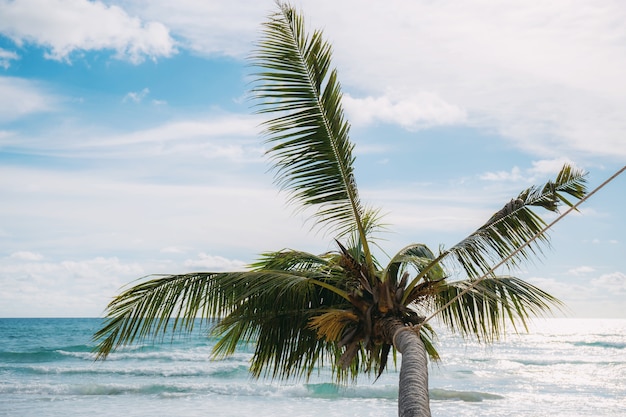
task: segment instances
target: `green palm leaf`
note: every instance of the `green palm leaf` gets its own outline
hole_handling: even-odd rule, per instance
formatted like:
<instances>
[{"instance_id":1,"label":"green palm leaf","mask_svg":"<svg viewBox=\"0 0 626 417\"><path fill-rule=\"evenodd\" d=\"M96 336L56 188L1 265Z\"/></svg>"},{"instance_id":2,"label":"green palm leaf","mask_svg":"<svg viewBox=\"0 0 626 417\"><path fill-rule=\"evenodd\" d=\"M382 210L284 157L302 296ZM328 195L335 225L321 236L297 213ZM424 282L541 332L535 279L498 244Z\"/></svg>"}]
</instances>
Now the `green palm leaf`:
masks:
<instances>
[{"instance_id":1,"label":"green palm leaf","mask_svg":"<svg viewBox=\"0 0 626 417\"><path fill-rule=\"evenodd\" d=\"M581 200L586 194L585 179L586 173L565 164L554 181L549 181L541 187L531 187L523 191L492 216L488 221L474 232L451 248L442 252L411 281L404 296L405 301L412 289L430 270L444 262L459 264L470 278L477 278L489 272L492 266L512 255L508 263L510 267L541 252L541 244L549 244L549 235L542 230L547 224L533 209L540 208L557 213L561 204L572 205L567 196Z\"/></svg>"},{"instance_id":2,"label":"green palm leaf","mask_svg":"<svg viewBox=\"0 0 626 417\"><path fill-rule=\"evenodd\" d=\"M109 353L119 347L162 335L170 330L191 331L197 317L209 318L218 316L228 309L234 297L221 292L216 284L219 274L206 273L162 276L137 284L118 295L107 307L107 319L104 325L94 336L94 340L99 341L96 351L99 359L107 357Z\"/></svg>"},{"instance_id":3,"label":"green palm leaf","mask_svg":"<svg viewBox=\"0 0 626 417\"><path fill-rule=\"evenodd\" d=\"M519 322L527 330L527 319L532 316L540 316L550 311L552 307L562 305L559 300L542 290L520 279L508 276L506 277L489 277L482 280L477 284L470 280L457 281L440 286L440 290L435 297L435 307L445 306L451 299L455 301L443 309L440 314L443 321L451 330L456 331L466 336L473 336L488 342L492 341L504 333L507 323L511 323L515 329ZM470 290L462 294L465 290L472 286Z\"/></svg>"},{"instance_id":4,"label":"green palm leaf","mask_svg":"<svg viewBox=\"0 0 626 417\"><path fill-rule=\"evenodd\" d=\"M345 284L345 277L333 270L332 255L317 256L297 251L281 251L265 254L250 271L222 273L198 273L160 276L135 285L115 298L108 306L106 324L93 336L98 342L97 359L104 359L112 351L124 345L164 336L168 332L190 332L199 318L209 321L219 319L210 332L219 338L213 353L220 358L234 353L239 344L254 342L256 346L250 369L255 378L263 375L282 379L294 376L308 378L315 368L329 361L338 380L344 380L350 375L355 378L359 370L358 363L345 369L336 365L341 354L339 347L320 339L309 324L310 320L332 306L348 305L346 292L339 285Z\"/></svg>"},{"instance_id":5,"label":"green palm leaf","mask_svg":"<svg viewBox=\"0 0 626 417\"><path fill-rule=\"evenodd\" d=\"M107 320L103 328L96 333L94 337L99 343L96 349L100 358L104 358L113 350L121 346L166 334L169 331L191 332L197 318L209 320L226 316L245 306L250 309L267 309L278 300L288 301L294 305L293 309L301 308L311 301L318 299L319 281L325 277L317 270L295 271L265 270L219 273L197 273L161 276L135 285L117 296L107 307ZM331 291L325 290L330 293L325 297L329 300L341 297ZM248 332L244 340L253 334ZM235 345L239 340L230 342Z\"/></svg>"},{"instance_id":6,"label":"green palm leaf","mask_svg":"<svg viewBox=\"0 0 626 417\"><path fill-rule=\"evenodd\" d=\"M400 273L404 272L407 267L413 267L419 274L421 278L429 280L437 280L444 277L444 273L443 269L438 262L432 263L436 260L432 251L425 244L413 244L404 248L395 255L391 260L382 275L387 279L393 279L397 281Z\"/></svg>"},{"instance_id":7,"label":"green palm leaf","mask_svg":"<svg viewBox=\"0 0 626 417\"><path fill-rule=\"evenodd\" d=\"M309 324L311 319L323 313L327 307L307 302L304 307L293 300L286 300L287 293L262 300L258 299L249 304L245 303L218 323L212 334L220 338L215 347L216 357L224 357L232 354L240 342L253 342L255 349L250 365L250 371L254 377L262 376L281 379L296 377L308 379L314 370L329 363L338 381L345 380L351 374L355 379L358 369L343 369L338 366L339 358L341 354L339 347L335 344L318 337L317 333ZM260 305L265 305L264 309L258 309ZM271 304L271 309L266 305Z\"/></svg>"},{"instance_id":8,"label":"green palm leaf","mask_svg":"<svg viewBox=\"0 0 626 417\"><path fill-rule=\"evenodd\" d=\"M280 4L280 12L272 16L264 26L263 37L252 59L252 64L261 69L256 75L256 81L252 93L260 113L274 113L276 117L264 123L267 140L272 146L267 152L276 169L276 181L281 188L289 192L291 201L306 207L311 206L315 208L316 224L330 226L339 238L357 230L364 250L370 259L370 255L364 222L364 217L373 218L360 202L354 177L354 159L352 152L354 146L349 139L349 124L345 121L341 101L342 96L336 70L330 68L332 46L323 40L321 31L316 31L310 36L306 35L303 19L290 7Z\"/></svg>"},{"instance_id":9,"label":"green palm leaf","mask_svg":"<svg viewBox=\"0 0 626 417\"><path fill-rule=\"evenodd\" d=\"M234 352L240 342L254 342L255 348L250 367L252 375L256 377L263 375L282 379L292 377L308 377L322 359L326 358L325 353L329 347L327 343L317 338L316 334L308 325L309 320L326 307L322 304L324 299L330 301L335 298L331 292L309 285L294 284L291 288L280 285L261 292L257 292L238 305L231 313L218 323L213 332L220 340L215 346L215 354L219 357L228 356Z\"/></svg>"},{"instance_id":10,"label":"green palm leaf","mask_svg":"<svg viewBox=\"0 0 626 417\"><path fill-rule=\"evenodd\" d=\"M547 223L532 209L538 207L556 213L561 203L572 206L567 196L580 199L586 195L585 180L585 173L566 164L561 170L554 181L549 181L541 187L532 187L523 191L492 216L486 223L466 238L444 253L444 259L452 258L463 267L469 277L477 277L488 272L492 265L517 251L517 255L511 258L510 264L514 265L518 261L527 259L531 256L541 252L541 243L546 244L550 242L547 234L541 232ZM532 243L524 247L528 241Z\"/></svg>"}]
</instances>

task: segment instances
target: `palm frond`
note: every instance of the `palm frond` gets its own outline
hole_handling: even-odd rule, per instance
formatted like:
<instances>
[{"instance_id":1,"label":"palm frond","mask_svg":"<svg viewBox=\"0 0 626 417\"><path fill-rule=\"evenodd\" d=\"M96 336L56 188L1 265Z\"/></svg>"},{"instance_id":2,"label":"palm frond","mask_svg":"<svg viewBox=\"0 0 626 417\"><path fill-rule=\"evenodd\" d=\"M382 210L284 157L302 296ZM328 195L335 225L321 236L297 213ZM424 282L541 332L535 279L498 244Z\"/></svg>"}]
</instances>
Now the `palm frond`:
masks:
<instances>
[{"instance_id":1,"label":"palm frond","mask_svg":"<svg viewBox=\"0 0 626 417\"><path fill-rule=\"evenodd\" d=\"M382 250L377 241L380 239L380 234L386 229L387 225L382 221L383 217L380 210L372 207L365 207L362 215L363 235L360 235L360 231L356 227L351 230L346 240L346 245L354 254L354 258L366 260L366 255L363 244L364 240L376 246ZM381 268L381 266L375 256L372 253L372 262L377 270Z\"/></svg>"},{"instance_id":2,"label":"palm frond","mask_svg":"<svg viewBox=\"0 0 626 417\"><path fill-rule=\"evenodd\" d=\"M398 294L395 295L403 306L420 300L430 295L439 282L446 278L445 272L443 268L440 264L440 258L436 258L431 250L425 244L413 244L404 248L393 257L383 273L384 278L391 281L396 284ZM409 268L418 273L409 283ZM402 274L402 278L400 282L400 274Z\"/></svg>"},{"instance_id":3,"label":"palm frond","mask_svg":"<svg viewBox=\"0 0 626 417\"><path fill-rule=\"evenodd\" d=\"M271 270L301 272L309 275L311 283L318 285L331 291L343 299L348 300L348 296L345 286L345 276L334 269L336 262L336 255L331 253L320 255L314 255L307 252L286 249L281 251L269 252L262 254L259 260L250 266L256 271L264 271Z\"/></svg>"},{"instance_id":4,"label":"palm frond","mask_svg":"<svg viewBox=\"0 0 626 417\"><path fill-rule=\"evenodd\" d=\"M326 357L327 351L331 346L323 340L318 338L314 330L308 327L309 320L320 311L318 295L313 295L314 288L294 288L290 291L279 288L250 297L216 325L213 332L219 339L214 352L216 357L223 357L232 354L240 343L254 342L255 349L250 365L250 371L254 377L262 376L281 379L296 377L308 378L312 372Z\"/></svg>"},{"instance_id":5,"label":"palm frond","mask_svg":"<svg viewBox=\"0 0 626 417\"><path fill-rule=\"evenodd\" d=\"M466 238L442 254L445 259L452 259L462 266L469 277L477 277L489 271L493 264L518 251L509 263L513 265L522 260L526 260L533 256L541 253L541 244L549 244L549 236L541 231L547 223L532 209L542 208L551 212L557 212L560 204L572 205L568 198L582 199L587 192L585 185L585 173L566 164L561 170L554 181L549 181L541 187L531 187L523 191L492 216L487 222ZM523 247L528 241L533 241L528 245Z\"/></svg>"},{"instance_id":6,"label":"palm frond","mask_svg":"<svg viewBox=\"0 0 626 417\"><path fill-rule=\"evenodd\" d=\"M398 252L390 261L383 273L384 279L390 279L397 280L400 274L404 272L409 266L418 271L420 279L433 280L441 279L444 275L443 268L437 263L433 263L435 257L432 251L424 244L411 244Z\"/></svg>"},{"instance_id":7,"label":"palm frond","mask_svg":"<svg viewBox=\"0 0 626 417\"><path fill-rule=\"evenodd\" d=\"M98 342L96 349L99 360L105 358L110 352L118 347L165 335L168 331L191 332L197 318L210 319L222 317L233 312L243 304L252 309L269 309L273 298L288 300L303 309L308 301L318 298L314 291L320 291L316 278L323 278L317 270L297 272L269 270L221 273L198 273L160 276L135 285L117 296L107 307L107 319L103 327L93 336ZM327 300L333 300L340 297L329 292ZM240 341L229 340L234 345ZM252 333L246 333L247 338Z\"/></svg>"},{"instance_id":8,"label":"palm frond","mask_svg":"<svg viewBox=\"0 0 626 417\"><path fill-rule=\"evenodd\" d=\"M310 37L306 34L302 17L291 7L279 3L280 11L265 22L263 36L252 58L252 64L261 70L256 75L255 87L250 91L257 104L258 112L277 115L264 123L267 140L272 146L267 152L275 168L277 184L289 193L291 201L306 207L311 206L316 208L316 224L332 227L338 238L358 229L365 250L369 255L363 218L366 212L360 202L354 177L353 143L349 139L349 125L345 119L341 103L342 96L336 70L331 69L331 46L323 39L321 31L314 31Z\"/></svg>"},{"instance_id":9,"label":"palm frond","mask_svg":"<svg viewBox=\"0 0 626 417\"><path fill-rule=\"evenodd\" d=\"M232 300L215 285L218 274L208 273L162 276L137 284L118 295L107 307L107 318L103 326L94 336L94 340L99 341L96 350L98 359L104 359L112 351L119 347L150 338L155 338L169 331L192 331L197 317L209 318L218 316L228 309Z\"/></svg>"},{"instance_id":10,"label":"palm frond","mask_svg":"<svg viewBox=\"0 0 626 417\"><path fill-rule=\"evenodd\" d=\"M302 251L287 249L278 251L266 252L261 254L258 260L249 266L254 270L267 270L296 271L300 270L307 271L328 269L329 255L317 255Z\"/></svg>"},{"instance_id":11,"label":"palm frond","mask_svg":"<svg viewBox=\"0 0 626 417\"><path fill-rule=\"evenodd\" d=\"M281 379L296 377L308 378L315 369L331 358L331 366L338 380L345 380L351 372L352 378L356 377L356 369L341 370L337 365L340 354L339 347L334 343L321 338L311 324L312 320L328 311L331 306L347 305L346 301L335 292L317 284L322 280L306 278L299 280L291 277L288 284L276 282L276 278L270 278L273 282L262 290L247 294L246 298L239 303L236 308L215 326L213 334L221 338L215 346L216 357L228 356L234 352L239 343L253 341L255 345L255 351L251 361L250 370L253 376L258 377L263 376Z\"/></svg>"},{"instance_id":12,"label":"palm frond","mask_svg":"<svg viewBox=\"0 0 626 417\"><path fill-rule=\"evenodd\" d=\"M527 320L533 316L540 316L548 313L554 307L558 307L562 305L559 300L542 290L520 279L508 276L504 277L491 276L484 279L479 282L469 291L459 297L461 293L473 284L471 280L466 280L448 283L439 287L439 291L435 298L436 307L444 306L451 300L455 301L440 312L440 316L445 324L452 330L466 336L474 336L489 343L504 333L508 322L515 330L520 323L527 331Z\"/></svg>"}]
</instances>

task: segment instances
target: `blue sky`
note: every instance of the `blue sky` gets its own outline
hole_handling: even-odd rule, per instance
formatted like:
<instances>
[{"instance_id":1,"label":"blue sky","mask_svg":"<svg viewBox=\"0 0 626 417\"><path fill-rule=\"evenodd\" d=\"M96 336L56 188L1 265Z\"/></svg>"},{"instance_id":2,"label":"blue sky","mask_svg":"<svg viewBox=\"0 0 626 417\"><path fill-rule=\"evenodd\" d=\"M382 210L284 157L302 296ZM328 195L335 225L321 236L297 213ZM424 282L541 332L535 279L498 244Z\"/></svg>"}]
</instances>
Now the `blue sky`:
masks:
<instances>
[{"instance_id":1,"label":"blue sky","mask_svg":"<svg viewBox=\"0 0 626 417\"><path fill-rule=\"evenodd\" d=\"M318 253L332 248L332 237L311 231L306 214L295 211L273 184L258 127L259 121L246 97L251 72L246 59L258 37L260 25L275 6L273 1L180 1L173 7L166 1L0 0L0 316L99 316L120 287L146 274L239 269L265 251L290 247ZM392 1L383 4L351 1L305 0L298 2L311 28L321 28L333 45L357 159L357 180L362 199L385 212L389 230L381 244L390 255L409 243L422 242L434 248L456 244L523 188L549 180L566 161L589 172L589 188L595 187L623 166L626 159L626 27L626 7L621 2L563 1L462 2ZM625 317L626 271L625 173L556 226L544 257L513 272L557 296L566 303L569 317Z\"/></svg>"}]
</instances>

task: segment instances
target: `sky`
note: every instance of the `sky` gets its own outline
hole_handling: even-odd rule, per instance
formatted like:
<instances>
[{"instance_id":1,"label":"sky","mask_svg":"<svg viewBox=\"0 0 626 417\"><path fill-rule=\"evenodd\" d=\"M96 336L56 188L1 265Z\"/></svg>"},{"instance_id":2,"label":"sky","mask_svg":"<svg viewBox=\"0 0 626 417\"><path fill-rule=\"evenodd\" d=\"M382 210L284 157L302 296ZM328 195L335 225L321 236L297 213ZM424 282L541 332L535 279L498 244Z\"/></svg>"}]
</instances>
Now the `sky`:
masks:
<instances>
[{"instance_id":1,"label":"sky","mask_svg":"<svg viewBox=\"0 0 626 417\"><path fill-rule=\"evenodd\" d=\"M260 35L261 24L276 8L274 1L158 0L0 0L0 317L98 317L121 287L149 274L240 270L264 252L288 248L320 253L334 249L332 235L323 233L275 187L257 116L247 95L253 71L247 59ZM381 260L411 243L425 243L434 250L455 245L523 189L550 180L565 162L587 171L588 188L593 189L624 166L626 157L626 4L618 1L407 1L303 0L292 3L304 14L309 29L321 29L332 46L356 157L356 179L363 202L383 211L387 230L381 237ZM626 318L626 174L619 176L555 226L542 256L510 272L557 296L566 306L559 316Z\"/></svg>"}]
</instances>

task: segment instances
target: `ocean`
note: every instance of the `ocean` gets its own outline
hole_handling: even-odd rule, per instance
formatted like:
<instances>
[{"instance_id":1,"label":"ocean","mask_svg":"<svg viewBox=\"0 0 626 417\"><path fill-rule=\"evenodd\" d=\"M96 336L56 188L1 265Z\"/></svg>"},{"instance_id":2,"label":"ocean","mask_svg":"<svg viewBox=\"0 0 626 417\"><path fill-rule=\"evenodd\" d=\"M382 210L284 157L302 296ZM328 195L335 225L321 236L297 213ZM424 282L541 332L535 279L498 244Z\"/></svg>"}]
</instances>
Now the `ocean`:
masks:
<instances>
[{"instance_id":1,"label":"ocean","mask_svg":"<svg viewBox=\"0 0 626 417\"><path fill-rule=\"evenodd\" d=\"M297 381L281 382L251 379L246 368L254 346L242 346L234 356L224 360L211 360L210 355L214 341L201 331L157 345L133 346L114 353L105 362L94 362L91 337L100 324L100 319L0 319L0 417L68 417L72 416L105 417L140 417L252 416L256 417L355 416L396 416L398 370L392 367L376 382L364 378L354 385L338 386L332 383L327 370L321 369L309 382ZM534 322L530 333L512 334L491 345L485 345L440 331L438 347L443 360L430 366L430 391L432 416L534 416L566 417L585 416L626 416L626 320L608 319L547 319Z\"/></svg>"}]
</instances>

